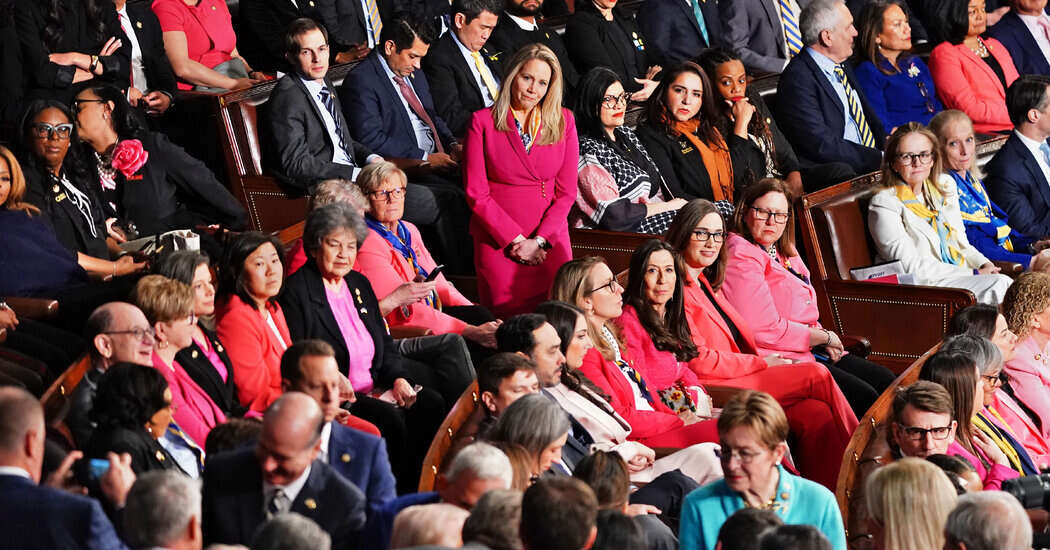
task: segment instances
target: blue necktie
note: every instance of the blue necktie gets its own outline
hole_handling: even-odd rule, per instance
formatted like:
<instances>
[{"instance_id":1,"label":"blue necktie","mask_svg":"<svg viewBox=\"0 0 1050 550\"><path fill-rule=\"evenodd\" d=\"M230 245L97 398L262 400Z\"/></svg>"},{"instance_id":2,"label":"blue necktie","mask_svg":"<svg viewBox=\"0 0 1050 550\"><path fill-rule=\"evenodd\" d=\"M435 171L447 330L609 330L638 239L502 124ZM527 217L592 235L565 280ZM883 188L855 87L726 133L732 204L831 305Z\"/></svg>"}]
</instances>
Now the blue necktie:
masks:
<instances>
[{"instance_id":1,"label":"blue necktie","mask_svg":"<svg viewBox=\"0 0 1050 550\"><path fill-rule=\"evenodd\" d=\"M848 100L848 105L850 114L857 126L861 140L861 145L871 148L876 148L876 143L865 116L863 108L858 95L849 83L842 65L836 65L834 69L834 73L843 87Z\"/></svg>"}]
</instances>

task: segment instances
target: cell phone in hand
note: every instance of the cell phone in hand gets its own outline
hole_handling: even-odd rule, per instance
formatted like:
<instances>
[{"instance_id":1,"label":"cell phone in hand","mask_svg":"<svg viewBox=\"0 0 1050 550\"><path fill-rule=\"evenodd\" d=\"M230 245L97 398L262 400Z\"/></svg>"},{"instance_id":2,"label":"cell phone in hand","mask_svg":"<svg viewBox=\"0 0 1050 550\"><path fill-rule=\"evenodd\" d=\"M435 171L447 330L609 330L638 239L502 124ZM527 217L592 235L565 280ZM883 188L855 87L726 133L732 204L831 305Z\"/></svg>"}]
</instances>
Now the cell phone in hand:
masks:
<instances>
[{"instance_id":1,"label":"cell phone in hand","mask_svg":"<svg viewBox=\"0 0 1050 550\"><path fill-rule=\"evenodd\" d=\"M443 270L445 266L442 264L437 266L429 273L424 282L431 282L436 279L436 278Z\"/></svg>"}]
</instances>

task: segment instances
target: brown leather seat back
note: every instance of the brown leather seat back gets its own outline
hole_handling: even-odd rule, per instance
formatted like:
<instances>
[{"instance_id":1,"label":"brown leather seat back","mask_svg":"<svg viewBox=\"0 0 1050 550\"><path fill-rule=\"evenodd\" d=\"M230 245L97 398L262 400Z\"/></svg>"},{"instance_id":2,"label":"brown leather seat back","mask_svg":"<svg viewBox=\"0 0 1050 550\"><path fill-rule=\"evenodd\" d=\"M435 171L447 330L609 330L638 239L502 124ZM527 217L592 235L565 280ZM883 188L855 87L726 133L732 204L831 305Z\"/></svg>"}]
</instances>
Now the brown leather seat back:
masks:
<instances>
[{"instance_id":1,"label":"brown leather seat back","mask_svg":"<svg viewBox=\"0 0 1050 550\"><path fill-rule=\"evenodd\" d=\"M828 195L821 200L811 203L810 210L819 241L819 253L827 272L827 279L851 280L849 269L873 265L875 256L874 249L867 227L867 207L871 197L879 188L874 185L873 176L869 175L827 189Z\"/></svg>"},{"instance_id":2,"label":"brown leather seat back","mask_svg":"<svg viewBox=\"0 0 1050 550\"><path fill-rule=\"evenodd\" d=\"M645 242L651 239L660 239L658 235L616 232L585 229L570 229L570 238L573 258L579 258L587 256L601 256L614 274L626 271L629 267L630 259L635 249Z\"/></svg>"}]
</instances>

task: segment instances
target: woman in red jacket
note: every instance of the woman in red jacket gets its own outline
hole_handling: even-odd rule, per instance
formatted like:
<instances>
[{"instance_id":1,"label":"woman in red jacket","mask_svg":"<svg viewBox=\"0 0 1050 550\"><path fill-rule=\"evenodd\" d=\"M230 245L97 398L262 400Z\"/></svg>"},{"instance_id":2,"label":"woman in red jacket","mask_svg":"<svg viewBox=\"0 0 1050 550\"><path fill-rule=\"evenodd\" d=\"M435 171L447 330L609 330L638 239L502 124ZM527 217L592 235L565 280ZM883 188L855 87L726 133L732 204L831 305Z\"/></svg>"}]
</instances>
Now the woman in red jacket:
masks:
<instances>
[{"instance_id":1,"label":"woman in red jacket","mask_svg":"<svg viewBox=\"0 0 1050 550\"><path fill-rule=\"evenodd\" d=\"M684 271L675 274L683 279L685 315L697 355L687 363L701 382L759 390L772 394L785 409L800 452L795 461L804 476L834 489L842 455L857 424L856 416L826 368L813 362L797 362L774 353L760 358L751 330L719 291L724 275L726 251L723 246L727 233L723 219L711 202L697 199L680 209L666 236L667 242L682 255Z\"/></svg>"}]
</instances>

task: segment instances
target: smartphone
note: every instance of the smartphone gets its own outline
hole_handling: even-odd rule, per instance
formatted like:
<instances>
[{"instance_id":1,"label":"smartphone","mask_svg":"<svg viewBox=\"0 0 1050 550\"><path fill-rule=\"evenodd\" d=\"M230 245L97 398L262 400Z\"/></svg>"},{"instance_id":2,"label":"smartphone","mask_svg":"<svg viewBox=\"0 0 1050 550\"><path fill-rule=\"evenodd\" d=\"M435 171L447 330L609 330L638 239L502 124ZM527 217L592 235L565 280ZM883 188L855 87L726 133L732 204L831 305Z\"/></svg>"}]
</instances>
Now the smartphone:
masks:
<instances>
[{"instance_id":1,"label":"smartphone","mask_svg":"<svg viewBox=\"0 0 1050 550\"><path fill-rule=\"evenodd\" d=\"M108 471L110 464L108 460L95 458L91 459L82 458L75 463L73 468L74 478L82 485L89 488L96 487L102 476Z\"/></svg>"},{"instance_id":2,"label":"smartphone","mask_svg":"<svg viewBox=\"0 0 1050 550\"><path fill-rule=\"evenodd\" d=\"M445 266L442 264L438 265L432 270L424 281L425 282L431 282L436 279L436 278L443 270Z\"/></svg>"}]
</instances>

